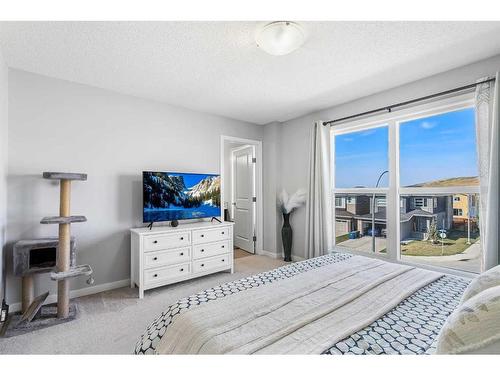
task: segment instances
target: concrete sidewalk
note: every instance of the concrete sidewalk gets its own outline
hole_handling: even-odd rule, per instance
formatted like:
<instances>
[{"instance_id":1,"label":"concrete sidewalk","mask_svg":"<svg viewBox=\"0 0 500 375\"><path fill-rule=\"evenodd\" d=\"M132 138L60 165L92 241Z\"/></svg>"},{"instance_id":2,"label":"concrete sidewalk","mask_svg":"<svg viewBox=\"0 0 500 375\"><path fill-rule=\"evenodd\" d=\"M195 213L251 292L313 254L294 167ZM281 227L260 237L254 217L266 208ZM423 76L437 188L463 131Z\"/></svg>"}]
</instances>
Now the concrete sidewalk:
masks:
<instances>
[{"instance_id":1,"label":"concrete sidewalk","mask_svg":"<svg viewBox=\"0 0 500 375\"><path fill-rule=\"evenodd\" d=\"M468 248L462 253L453 255L441 256L415 256L403 255L402 259L409 262L420 263L462 270L469 272L478 273L480 272L480 266L481 246L480 241L477 241Z\"/></svg>"}]
</instances>

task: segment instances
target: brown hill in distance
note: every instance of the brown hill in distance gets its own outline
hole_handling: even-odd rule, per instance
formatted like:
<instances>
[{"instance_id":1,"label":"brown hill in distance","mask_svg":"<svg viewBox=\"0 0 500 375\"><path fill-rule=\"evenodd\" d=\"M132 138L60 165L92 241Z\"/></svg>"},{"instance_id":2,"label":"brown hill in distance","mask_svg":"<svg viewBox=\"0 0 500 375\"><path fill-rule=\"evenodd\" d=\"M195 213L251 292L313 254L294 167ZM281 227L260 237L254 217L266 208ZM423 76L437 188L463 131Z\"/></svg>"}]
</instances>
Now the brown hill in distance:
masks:
<instances>
[{"instance_id":1,"label":"brown hill in distance","mask_svg":"<svg viewBox=\"0 0 500 375\"><path fill-rule=\"evenodd\" d=\"M422 183L411 185L407 187L442 187L465 186L475 186L479 185L479 177L475 176L470 177L460 177L445 179L438 180Z\"/></svg>"}]
</instances>

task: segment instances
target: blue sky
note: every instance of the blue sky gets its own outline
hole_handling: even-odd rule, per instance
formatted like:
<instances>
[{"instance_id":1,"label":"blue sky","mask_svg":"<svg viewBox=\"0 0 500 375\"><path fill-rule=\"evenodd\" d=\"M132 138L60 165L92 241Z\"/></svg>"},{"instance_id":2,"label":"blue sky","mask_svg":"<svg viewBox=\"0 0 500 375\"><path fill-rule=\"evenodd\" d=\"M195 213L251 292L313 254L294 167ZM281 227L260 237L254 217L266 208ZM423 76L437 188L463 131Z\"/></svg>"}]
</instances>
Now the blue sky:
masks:
<instances>
[{"instance_id":1,"label":"blue sky","mask_svg":"<svg viewBox=\"0 0 500 375\"><path fill-rule=\"evenodd\" d=\"M400 125L400 173L401 187L429 181L454 177L477 176L474 109L470 108L406 122ZM378 177L383 171L388 169L388 128L386 126L363 131L335 136L336 182L336 187L343 188L358 186L374 187ZM381 181L380 186L384 187L388 186L387 174Z\"/></svg>"},{"instance_id":2,"label":"blue sky","mask_svg":"<svg viewBox=\"0 0 500 375\"><path fill-rule=\"evenodd\" d=\"M183 176L185 185L188 189L192 187L208 176L214 176L210 174L201 174L181 173L168 173L169 175L174 176Z\"/></svg>"}]
</instances>

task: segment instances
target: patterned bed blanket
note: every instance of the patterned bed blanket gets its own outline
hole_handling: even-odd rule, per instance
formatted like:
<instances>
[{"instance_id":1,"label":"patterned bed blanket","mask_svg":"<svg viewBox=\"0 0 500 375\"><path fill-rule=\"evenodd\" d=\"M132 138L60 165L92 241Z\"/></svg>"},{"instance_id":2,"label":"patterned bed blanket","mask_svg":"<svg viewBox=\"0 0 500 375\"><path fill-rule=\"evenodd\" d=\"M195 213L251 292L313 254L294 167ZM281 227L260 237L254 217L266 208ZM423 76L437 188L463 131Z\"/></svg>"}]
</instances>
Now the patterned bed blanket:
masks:
<instances>
[{"instance_id":1,"label":"patterned bed blanket","mask_svg":"<svg viewBox=\"0 0 500 375\"><path fill-rule=\"evenodd\" d=\"M322 354L421 354L432 353L434 341L446 319L456 307L468 283L465 279L452 276L444 276L422 288L399 304L393 309L368 326L350 336L343 339L327 350ZM353 255L338 253L334 253L285 266L235 281L226 283L180 300L170 306L156 319L149 326L136 345L135 354L156 354L155 350L172 321L180 314L191 308L247 289L254 288L279 280L293 277L301 273L330 264L344 261Z\"/></svg>"}]
</instances>

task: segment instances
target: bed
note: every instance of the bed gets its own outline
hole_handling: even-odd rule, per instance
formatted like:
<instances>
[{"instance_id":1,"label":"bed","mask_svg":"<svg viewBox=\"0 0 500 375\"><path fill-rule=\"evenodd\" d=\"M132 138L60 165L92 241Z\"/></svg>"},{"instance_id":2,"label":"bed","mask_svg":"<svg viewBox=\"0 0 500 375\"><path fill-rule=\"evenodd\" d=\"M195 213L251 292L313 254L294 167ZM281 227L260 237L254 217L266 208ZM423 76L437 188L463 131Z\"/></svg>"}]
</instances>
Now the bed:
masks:
<instances>
[{"instance_id":1,"label":"bed","mask_svg":"<svg viewBox=\"0 0 500 375\"><path fill-rule=\"evenodd\" d=\"M283 266L279 268L218 286L180 300L170 306L150 324L135 346L135 354L189 354L196 353L219 354L225 353L256 354L330 354L433 354L437 336L444 322L457 306L469 280L378 260L341 253L332 253L327 255Z\"/></svg>"}]
</instances>

